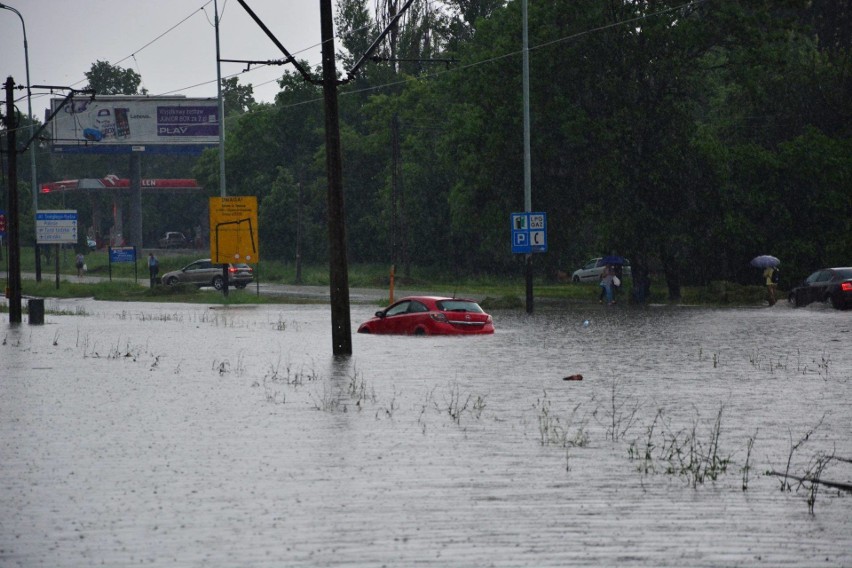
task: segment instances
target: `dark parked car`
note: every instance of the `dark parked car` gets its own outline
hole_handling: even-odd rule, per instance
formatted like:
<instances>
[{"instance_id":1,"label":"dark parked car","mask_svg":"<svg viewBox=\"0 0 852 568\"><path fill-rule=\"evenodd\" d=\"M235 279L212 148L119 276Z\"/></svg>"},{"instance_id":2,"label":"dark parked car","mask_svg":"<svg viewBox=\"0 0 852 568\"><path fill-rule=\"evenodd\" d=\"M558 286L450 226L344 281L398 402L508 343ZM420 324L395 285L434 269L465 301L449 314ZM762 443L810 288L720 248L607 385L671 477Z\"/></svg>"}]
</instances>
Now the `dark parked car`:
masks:
<instances>
[{"instance_id":1,"label":"dark parked car","mask_svg":"<svg viewBox=\"0 0 852 568\"><path fill-rule=\"evenodd\" d=\"M181 232L166 232L164 236L158 240L159 248L185 248L189 247L189 242Z\"/></svg>"},{"instance_id":2,"label":"dark parked car","mask_svg":"<svg viewBox=\"0 0 852 568\"><path fill-rule=\"evenodd\" d=\"M852 307L852 267L821 268L809 276L804 282L790 291L788 299L796 307L804 306L813 302L823 302L828 301L835 309L846 309Z\"/></svg>"},{"instance_id":3,"label":"dark parked car","mask_svg":"<svg viewBox=\"0 0 852 568\"><path fill-rule=\"evenodd\" d=\"M210 259L200 259L178 270L165 273L162 277L162 281L165 285L172 286L182 283L191 284L201 287L211 286L217 290L223 289L224 281L221 265L212 263ZM238 288L245 288L253 279L253 268L246 264L229 264L228 279L229 285Z\"/></svg>"},{"instance_id":4,"label":"dark parked car","mask_svg":"<svg viewBox=\"0 0 852 568\"><path fill-rule=\"evenodd\" d=\"M493 320L475 301L466 299L428 296L414 296L401 299L384 310L377 311L375 316L358 327L358 333L426 335L441 335L456 334L460 335L477 334L490 334L494 332Z\"/></svg>"}]
</instances>

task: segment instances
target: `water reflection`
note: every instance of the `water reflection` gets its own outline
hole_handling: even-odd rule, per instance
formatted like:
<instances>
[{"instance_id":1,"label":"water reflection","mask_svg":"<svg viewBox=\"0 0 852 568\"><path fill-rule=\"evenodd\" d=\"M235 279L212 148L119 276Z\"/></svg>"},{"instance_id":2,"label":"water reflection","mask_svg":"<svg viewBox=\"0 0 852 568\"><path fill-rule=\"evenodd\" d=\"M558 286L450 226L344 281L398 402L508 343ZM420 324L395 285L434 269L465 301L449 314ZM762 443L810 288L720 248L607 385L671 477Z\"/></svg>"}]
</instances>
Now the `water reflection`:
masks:
<instances>
[{"instance_id":1,"label":"water reflection","mask_svg":"<svg viewBox=\"0 0 852 568\"><path fill-rule=\"evenodd\" d=\"M852 457L850 314L817 306L795 310L779 304L771 309L724 309L582 305L538 306L536 314L497 310L494 336L424 338L353 335L353 357L332 357L327 306L283 306L214 310L198 306L148 306L70 301L46 307L82 306L88 316L46 316L47 325L7 329L1 351L5 377L0 383L0 469L6 488L0 501L0 557L4 565L136 564L142 561L172 565L400 565L469 566L642 565L655 566L764 564L771 565L852 565L852 520L847 495L823 489L810 515L806 490L780 492L778 477L762 475L768 469L805 473L821 452ZM850 479L849 467L837 461L824 472L824 478ZM353 326L370 317L374 306L354 305ZM713 447L727 469L712 472L707 458ZM791 446L811 430L810 437L791 453ZM706 460L690 470L688 456ZM747 491L743 491L745 465L750 467ZM583 381L561 380L578 372Z\"/></svg>"}]
</instances>

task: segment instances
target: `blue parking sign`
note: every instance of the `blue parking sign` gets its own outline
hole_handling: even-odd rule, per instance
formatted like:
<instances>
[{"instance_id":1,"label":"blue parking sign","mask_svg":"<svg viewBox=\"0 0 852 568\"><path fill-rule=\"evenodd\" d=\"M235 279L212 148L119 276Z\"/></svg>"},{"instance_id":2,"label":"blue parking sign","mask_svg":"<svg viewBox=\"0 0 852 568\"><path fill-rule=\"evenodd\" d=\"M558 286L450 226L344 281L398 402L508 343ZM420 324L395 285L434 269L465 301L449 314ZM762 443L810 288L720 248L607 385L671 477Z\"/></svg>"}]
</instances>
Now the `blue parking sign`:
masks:
<instances>
[{"instance_id":1,"label":"blue parking sign","mask_svg":"<svg viewBox=\"0 0 852 568\"><path fill-rule=\"evenodd\" d=\"M510 214L510 223L512 238L512 253L521 254L526 254L547 251L547 241L546 232L547 226L546 213L542 212L524 212Z\"/></svg>"}]
</instances>

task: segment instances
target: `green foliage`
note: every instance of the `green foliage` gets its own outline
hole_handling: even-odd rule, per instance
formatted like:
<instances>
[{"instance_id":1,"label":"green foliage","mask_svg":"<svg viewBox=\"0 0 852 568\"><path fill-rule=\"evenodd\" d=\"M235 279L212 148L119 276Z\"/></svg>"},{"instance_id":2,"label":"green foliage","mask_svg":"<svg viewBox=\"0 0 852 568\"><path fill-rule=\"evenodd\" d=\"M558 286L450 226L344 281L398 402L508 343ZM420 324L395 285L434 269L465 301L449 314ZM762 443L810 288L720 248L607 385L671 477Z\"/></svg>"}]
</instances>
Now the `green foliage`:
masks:
<instances>
[{"instance_id":1,"label":"green foliage","mask_svg":"<svg viewBox=\"0 0 852 568\"><path fill-rule=\"evenodd\" d=\"M105 61L97 61L94 63L89 71L85 73L88 83L85 88L95 90L98 95L133 95L138 94L138 89L141 82L141 76L135 71L131 69L125 69L116 65L112 65Z\"/></svg>"},{"instance_id":2,"label":"green foliage","mask_svg":"<svg viewBox=\"0 0 852 568\"><path fill-rule=\"evenodd\" d=\"M536 269L548 274L570 270L588 257L614 253L630 257L635 272L656 273L670 299L684 298L681 288L713 290L715 280L754 284L757 275L747 262L759 253L779 256L791 281L819 266L847 264L852 256L850 141L851 107L848 14L833 3L814 4L800 0L685 4L668 0L650 3L557 0L529 5L532 208L548 212L549 253L536 256ZM518 274L522 265L510 252L507 214L524 209L520 3L495 0L451 0L443 12L417 1L377 54L417 61L368 63L354 79L340 88L340 113L349 260L354 263L388 263L401 258L407 275L419 265L442 270L456 280L472 274ZM264 258L291 262L295 257L297 225L302 225L302 261L322 264L326 254L324 123L321 90L288 70L274 105L243 105L244 114L229 118L227 148L229 194L256 195L259 201ZM365 0L348 0L337 5L345 70L355 62L390 18L386 2L373 22ZM208 153L197 163L197 176L211 189L218 182L217 161ZM425 59L452 56L459 62L446 68L426 64Z\"/></svg>"}]
</instances>

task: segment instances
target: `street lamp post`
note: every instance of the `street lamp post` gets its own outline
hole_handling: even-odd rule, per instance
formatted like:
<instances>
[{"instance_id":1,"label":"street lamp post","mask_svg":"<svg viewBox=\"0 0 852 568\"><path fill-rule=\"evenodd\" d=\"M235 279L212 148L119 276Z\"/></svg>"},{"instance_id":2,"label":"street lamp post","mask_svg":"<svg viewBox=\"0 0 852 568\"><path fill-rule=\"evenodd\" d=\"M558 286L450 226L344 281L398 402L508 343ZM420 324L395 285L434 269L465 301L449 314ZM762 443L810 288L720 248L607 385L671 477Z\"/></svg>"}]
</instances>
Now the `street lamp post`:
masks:
<instances>
[{"instance_id":1,"label":"street lamp post","mask_svg":"<svg viewBox=\"0 0 852 568\"><path fill-rule=\"evenodd\" d=\"M10 6L0 3L0 9L8 10L16 14L21 21L23 32L27 89L29 128L31 143L30 153L31 175L31 184L33 207L33 218L37 218L38 200L38 191L36 161L35 150L36 146L33 139L34 133L34 127L32 111L32 103L28 56L28 46L25 22L20 12L16 9ZM41 282L41 270L40 253L37 241L34 247L35 255L36 281Z\"/></svg>"}]
</instances>

